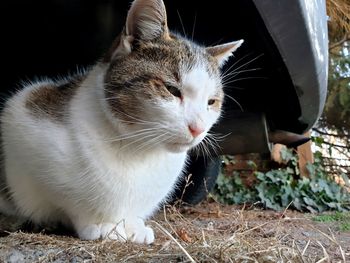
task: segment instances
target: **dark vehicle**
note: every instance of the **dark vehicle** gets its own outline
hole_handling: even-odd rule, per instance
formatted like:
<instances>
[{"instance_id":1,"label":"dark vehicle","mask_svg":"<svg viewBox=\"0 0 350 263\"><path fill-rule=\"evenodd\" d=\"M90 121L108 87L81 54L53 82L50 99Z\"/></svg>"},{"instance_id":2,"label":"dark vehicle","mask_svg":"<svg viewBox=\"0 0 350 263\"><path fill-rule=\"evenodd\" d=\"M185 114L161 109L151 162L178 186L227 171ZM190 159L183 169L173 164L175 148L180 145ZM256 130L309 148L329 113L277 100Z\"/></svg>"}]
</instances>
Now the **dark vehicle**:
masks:
<instances>
[{"instance_id":1,"label":"dark vehicle","mask_svg":"<svg viewBox=\"0 0 350 263\"><path fill-rule=\"evenodd\" d=\"M310 129L319 117L323 108L326 94L328 55L327 20L324 0L295 0L291 1L273 0L246 0L205 2L197 0L188 1L182 0L175 1L165 0L170 27L205 45L241 39L245 40L244 44L236 53L224 69L227 75L226 91L227 97L221 122L213 130L223 136L218 154L234 154L254 152L269 152L272 143L282 143L293 147L306 141L302 134ZM2 62L3 73L1 89L3 99L17 87L21 80L29 80L39 76L53 77L76 71L77 66L84 66L93 64L109 46L123 26L130 1L102 0L87 1L79 0L41 0L33 1L16 0L2 2L1 26L3 51ZM184 193L185 179L177 194L187 202L194 204L202 200L214 184L221 164L218 157L207 158L194 156L187 170L193 183L189 185Z\"/></svg>"}]
</instances>

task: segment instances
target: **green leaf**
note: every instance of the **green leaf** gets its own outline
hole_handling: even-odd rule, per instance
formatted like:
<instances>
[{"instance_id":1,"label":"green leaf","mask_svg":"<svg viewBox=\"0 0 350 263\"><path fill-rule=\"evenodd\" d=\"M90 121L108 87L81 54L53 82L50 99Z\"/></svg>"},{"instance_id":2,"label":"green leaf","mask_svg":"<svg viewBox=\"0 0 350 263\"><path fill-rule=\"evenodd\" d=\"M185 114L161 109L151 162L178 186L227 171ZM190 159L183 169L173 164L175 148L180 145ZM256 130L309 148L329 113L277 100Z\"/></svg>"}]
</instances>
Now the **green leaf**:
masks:
<instances>
[{"instance_id":1,"label":"green leaf","mask_svg":"<svg viewBox=\"0 0 350 263\"><path fill-rule=\"evenodd\" d=\"M334 182L333 177L328 175L322 165L322 155L320 154L318 159L315 158L315 164L307 164L307 167L310 172L310 177L301 177L296 180L297 169L295 163L289 162L286 168L275 169L264 173L258 171L254 172L256 179L255 185L250 189L245 186L241 176L238 172L232 172L233 176L228 176L222 171L219 176L214 190L218 200L229 204L236 203L252 203L258 201L262 203L268 208L280 211L289 205L293 201L291 207L301 211L318 212L329 210L336 210L341 211L346 210L350 210L350 193L341 186ZM349 179L346 175L342 175L346 184L349 185ZM290 160L297 160L295 156Z\"/></svg>"},{"instance_id":2,"label":"green leaf","mask_svg":"<svg viewBox=\"0 0 350 263\"><path fill-rule=\"evenodd\" d=\"M314 142L316 146L322 147L323 142L324 144L324 139L322 137L316 136L314 136L311 138L313 142Z\"/></svg>"}]
</instances>

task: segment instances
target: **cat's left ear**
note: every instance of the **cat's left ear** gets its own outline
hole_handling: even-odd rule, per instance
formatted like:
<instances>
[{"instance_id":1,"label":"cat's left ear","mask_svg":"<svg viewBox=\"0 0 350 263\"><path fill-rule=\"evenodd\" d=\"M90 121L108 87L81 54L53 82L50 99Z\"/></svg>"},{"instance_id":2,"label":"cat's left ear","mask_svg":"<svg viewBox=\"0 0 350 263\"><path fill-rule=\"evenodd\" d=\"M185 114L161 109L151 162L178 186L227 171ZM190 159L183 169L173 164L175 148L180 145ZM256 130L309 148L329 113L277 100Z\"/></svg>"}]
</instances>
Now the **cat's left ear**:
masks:
<instances>
[{"instance_id":1,"label":"cat's left ear","mask_svg":"<svg viewBox=\"0 0 350 263\"><path fill-rule=\"evenodd\" d=\"M224 44L219 45L211 47L207 47L206 50L208 53L216 59L220 67L224 65L225 63L233 53L233 52L241 46L244 41L245 40L239 40L237 41L231 42Z\"/></svg>"}]
</instances>

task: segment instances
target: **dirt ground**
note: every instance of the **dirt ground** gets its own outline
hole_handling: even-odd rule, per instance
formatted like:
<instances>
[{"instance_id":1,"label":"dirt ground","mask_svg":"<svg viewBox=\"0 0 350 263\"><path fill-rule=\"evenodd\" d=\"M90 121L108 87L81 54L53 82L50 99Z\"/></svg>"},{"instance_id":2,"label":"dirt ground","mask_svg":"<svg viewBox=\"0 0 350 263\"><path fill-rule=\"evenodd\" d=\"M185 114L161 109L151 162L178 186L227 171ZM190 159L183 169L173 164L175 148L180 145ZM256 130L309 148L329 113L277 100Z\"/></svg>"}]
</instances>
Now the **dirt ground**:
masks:
<instances>
[{"instance_id":1,"label":"dirt ground","mask_svg":"<svg viewBox=\"0 0 350 263\"><path fill-rule=\"evenodd\" d=\"M147 223L155 229L156 241L151 245L136 245L129 243L120 243L108 240L90 241L80 241L69 233L58 229L53 231L42 229L37 233L18 231L13 229L28 229L28 226L23 226L22 222L16 222L10 218L0 217L1 230L0 245L0 262L96 262L272 262L350 262L350 232L341 232L336 222L326 223L314 222L311 215L290 211L286 211L282 213L250 207L234 206L226 206L215 203L206 202L194 207L180 207L172 206L166 207Z\"/></svg>"}]
</instances>

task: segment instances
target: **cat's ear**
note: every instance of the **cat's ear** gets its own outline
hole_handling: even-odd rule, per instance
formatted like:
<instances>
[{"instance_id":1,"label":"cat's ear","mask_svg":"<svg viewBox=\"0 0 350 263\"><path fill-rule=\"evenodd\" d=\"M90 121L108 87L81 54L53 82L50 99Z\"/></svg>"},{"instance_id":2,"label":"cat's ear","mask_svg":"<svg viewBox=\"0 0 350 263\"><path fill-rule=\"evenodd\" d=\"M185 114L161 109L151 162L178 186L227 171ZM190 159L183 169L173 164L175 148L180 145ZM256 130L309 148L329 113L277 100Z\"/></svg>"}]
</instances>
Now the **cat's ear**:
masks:
<instances>
[{"instance_id":1,"label":"cat's ear","mask_svg":"<svg viewBox=\"0 0 350 263\"><path fill-rule=\"evenodd\" d=\"M149 41L161 37L166 39L170 39L168 26L167 25L167 18L165 6L162 0L135 0L132 4L127 15L126 24L123 31L114 42L111 48L104 58L104 62L108 62L117 56L121 56L129 54L132 50L132 45L135 40L142 41Z\"/></svg>"},{"instance_id":2,"label":"cat's ear","mask_svg":"<svg viewBox=\"0 0 350 263\"><path fill-rule=\"evenodd\" d=\"M224 64L233 53L236 49L240 47L244 41L245 40L239 40L237 41L231 42L224 44L219 45L211 47L207 47L206 50L209 54L215 58L220 66L223 66Z\"/></svg>"},{"instance_id":3,"label":"cat's ear","mask_svg":"<svg viewBox=\"0 0 350 263\"><path fill-rule=\"evenodd\" d=\"M135 0L132 4L127 16L125 31L126 35L134 38L135 39L148 41L160 37L169 38L169 31L167 25L167 18L165 6L163 0Z\"/></svg>"}]
</instances>

